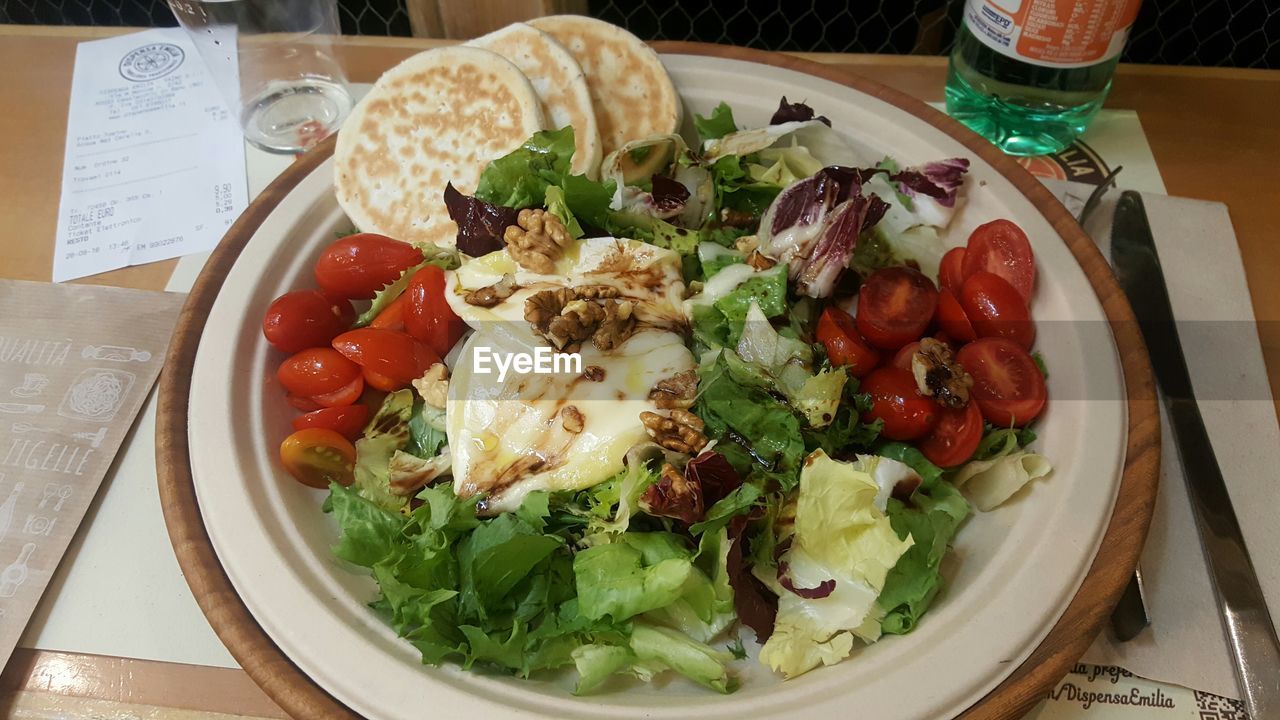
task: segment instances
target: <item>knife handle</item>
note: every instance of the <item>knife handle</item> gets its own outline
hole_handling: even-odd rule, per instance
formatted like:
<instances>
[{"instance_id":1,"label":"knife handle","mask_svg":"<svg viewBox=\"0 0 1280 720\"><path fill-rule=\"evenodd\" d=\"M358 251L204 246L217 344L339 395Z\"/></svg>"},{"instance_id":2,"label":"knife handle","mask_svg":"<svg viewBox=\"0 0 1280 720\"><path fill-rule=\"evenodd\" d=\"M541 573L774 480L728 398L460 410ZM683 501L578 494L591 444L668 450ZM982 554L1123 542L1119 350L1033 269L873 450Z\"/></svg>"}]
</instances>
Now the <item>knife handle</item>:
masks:
<instances>
[{"instance_id":1,"label":"knife handle","mask_svg":"<svg viewBox=\"0 0 1280 720\"><path fill-rule=\"evenodd\" d=\"M1184 470L1193 512L1210 574L1220 604L1224 631L1238 661L1235 665L1237 677L1250 717L1254 720L1280 720L1280 644L1252 562L1242 537L1223 478L1197 403L1191 397L1166 397L1175 442Z\"/></svg>"}]
</instances>

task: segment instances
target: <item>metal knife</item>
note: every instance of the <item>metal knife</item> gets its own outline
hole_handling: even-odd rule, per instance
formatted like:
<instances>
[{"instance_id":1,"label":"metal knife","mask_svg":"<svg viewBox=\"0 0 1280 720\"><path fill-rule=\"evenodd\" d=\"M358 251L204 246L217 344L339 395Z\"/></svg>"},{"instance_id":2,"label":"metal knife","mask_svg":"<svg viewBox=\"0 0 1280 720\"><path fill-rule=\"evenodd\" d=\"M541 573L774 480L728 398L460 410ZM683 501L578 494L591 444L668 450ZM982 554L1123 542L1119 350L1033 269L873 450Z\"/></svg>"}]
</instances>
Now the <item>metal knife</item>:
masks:
<instances>
[{"instance_id":1,"label":"metal knife","mask_svg":"<svg viewBox=\"0 0 1280 720\"><path fill-rule=\"evenodd\" d=\"M1178 455L1184 471L1193 512L1221 614L1224 631L1233 652L1237 679L1252 720L1274 720L1280 717L1280 645L1194 394L1174 320L1168 292L1141 197L1137 192L1125 191L1118 201L1114 219L1111 250L1113 267L1137 318L1168 413Z\"/></svg>"}]
</instances>

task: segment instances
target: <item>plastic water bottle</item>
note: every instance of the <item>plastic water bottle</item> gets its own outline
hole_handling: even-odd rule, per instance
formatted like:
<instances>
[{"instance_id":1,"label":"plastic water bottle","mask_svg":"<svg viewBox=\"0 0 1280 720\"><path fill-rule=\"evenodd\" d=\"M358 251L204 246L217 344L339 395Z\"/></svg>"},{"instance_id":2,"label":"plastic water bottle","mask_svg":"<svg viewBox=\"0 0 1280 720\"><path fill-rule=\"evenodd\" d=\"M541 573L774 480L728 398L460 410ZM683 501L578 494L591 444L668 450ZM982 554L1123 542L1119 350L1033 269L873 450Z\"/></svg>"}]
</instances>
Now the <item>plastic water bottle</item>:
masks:
<instances>
[{"instance_id":1,"label":"plastic water bottle","mask_svg":"<svg viewBox=\"0 0 1280 720\"><path fill-rule=\"evenodd\" d=\"M1137 14L1140 0L966 0L964 13L950 61L946 89L947 112L1012 155L1044 155L1063 149L1084 131L1106 99L1119 56Z\"/></svg>"}]
</instances>

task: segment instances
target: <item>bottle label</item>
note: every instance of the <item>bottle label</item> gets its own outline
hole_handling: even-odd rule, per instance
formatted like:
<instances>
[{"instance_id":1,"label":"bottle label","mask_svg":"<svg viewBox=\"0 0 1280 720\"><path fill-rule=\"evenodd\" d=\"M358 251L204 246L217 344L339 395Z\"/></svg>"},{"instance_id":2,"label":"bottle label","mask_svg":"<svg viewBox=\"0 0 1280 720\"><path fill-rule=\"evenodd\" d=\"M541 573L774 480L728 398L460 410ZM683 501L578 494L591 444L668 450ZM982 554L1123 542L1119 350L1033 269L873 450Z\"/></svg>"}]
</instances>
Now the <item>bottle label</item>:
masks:
<instances>
[{"instance_id":1,"label":"bottle label","mask_svg":"<svg viewBox=\"0 0 1280 720\"><path fill-rule=\"evenodd\" d=\"M964 15L965 24L980 41L1002 54L1036 65L1065 68L1090 66L1113 58L1121 52L1137 13L1141 0L967 0Z\"/></svg>"}]
</instances>

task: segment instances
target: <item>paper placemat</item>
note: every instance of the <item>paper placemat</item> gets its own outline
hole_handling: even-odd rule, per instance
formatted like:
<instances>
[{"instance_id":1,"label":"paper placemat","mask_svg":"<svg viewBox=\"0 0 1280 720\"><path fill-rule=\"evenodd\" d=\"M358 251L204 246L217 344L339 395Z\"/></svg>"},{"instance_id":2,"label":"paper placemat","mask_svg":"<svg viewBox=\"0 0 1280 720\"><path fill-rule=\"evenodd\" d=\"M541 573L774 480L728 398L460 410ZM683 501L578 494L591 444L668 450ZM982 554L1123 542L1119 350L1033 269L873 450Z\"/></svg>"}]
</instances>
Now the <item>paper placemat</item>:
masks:
<instances>
[{"instance_id":1,"label":"paper placemat","mask_svg":"<svg viewBox=\"0 0 1280 720\"><path fill-rule=\"evenodd\" d=\"M0 280L0 377L0 567L0 659L7 660L67 548L159 372L183 296L129 289Z\"/></svg>"},{"instance_id":2,"label":"paper placemat","mask_svg":"<svg viewBox=\"0 0 1280 720\"><path fill-rule=\"evenodd\" d=\"M1280 528L1271 517L1280 498L1273 472L1280 464L1280 435L1241 257L1225 204L1143 193L1143 199L1161 259L1192 380L1210 436L1273 618L1280 618ZM1116 643L1107 631L1083 658L1087 662L1121 666L1141 676L1239 699L1231 658L1191 511L1190 502L1167 417L1162 419L1162 475L1153 521L1141 561L1152 625L1128 643ZM1119 191L1109 191L1085 227L1109 258L1111 223ZM1092 188L1050 183L1070 210L1080 207Z\"/></svg>"}]
</instances>

